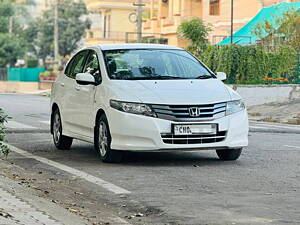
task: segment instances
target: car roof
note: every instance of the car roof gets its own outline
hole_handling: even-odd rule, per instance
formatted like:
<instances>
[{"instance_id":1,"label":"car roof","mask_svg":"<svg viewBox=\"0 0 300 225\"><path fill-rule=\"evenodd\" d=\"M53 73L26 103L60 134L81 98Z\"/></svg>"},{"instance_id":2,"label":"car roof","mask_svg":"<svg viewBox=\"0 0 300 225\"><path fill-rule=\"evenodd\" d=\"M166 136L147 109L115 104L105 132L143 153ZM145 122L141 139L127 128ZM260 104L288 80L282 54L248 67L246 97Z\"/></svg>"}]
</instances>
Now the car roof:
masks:
<instances>
[{"instance_id":1,"label":"car roof","mask_svg":"<svg viewBox=\"0 0 300 225\"><path fill-rule=\"evenodd\" d=\"M97 47L101 49L102 50L112 50L129 49L169 49L178 50L182 50L181 48L174 46L165 45L159 44L100 44L92 47Z\"/></svg>"}]
</instances>

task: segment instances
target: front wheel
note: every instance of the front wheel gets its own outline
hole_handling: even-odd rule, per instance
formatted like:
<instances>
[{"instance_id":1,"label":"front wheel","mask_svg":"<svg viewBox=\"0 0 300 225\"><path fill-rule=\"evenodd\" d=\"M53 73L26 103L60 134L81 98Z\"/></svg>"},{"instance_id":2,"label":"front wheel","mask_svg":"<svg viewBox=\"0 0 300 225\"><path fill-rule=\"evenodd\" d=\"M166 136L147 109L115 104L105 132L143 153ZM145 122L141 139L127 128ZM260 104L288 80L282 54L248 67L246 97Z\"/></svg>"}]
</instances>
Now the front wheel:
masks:
<instances>
[{"instance_id":1,"label":"front wheel","mask_svg":"<svg viewBox=\"0 0 300 225\"><path fill-rule=\"evenodd\" d=\"M53 112L52 123L52 128L53 140L55 145L57 149L64 150L69 150L71 147L73 140L73 138L66 136L62 135L62 126L61 117L58 109L57 109Z\"/></svg>"},{"instance_id":2,"label":"front wheel","mask_svg":"<svg viewBox=\"0 0 300 225\"><path fill-rule=\"evenodd\" d=\"M219 159L226 161L230 161L237 160L240 156L242 152L242 148L238 148L240 149L228 149L220 150L216 150L217 156L218 154Z\"/></svg>"},{"instance_id":3,"label":"front wheel","mask_svg":"<svg viewBox=\"0 0 300 225\"><path fill-rule=\"evenodd\" d=\"M95 134L94 147L96 151L100 156L103 162L113 163L120 162L122 159L122 154L120 151L112 150L110 146L111 146L111 136L107 119L105 115L102 115L97 121L95 129Z\"/></svg>"}]
</instances>

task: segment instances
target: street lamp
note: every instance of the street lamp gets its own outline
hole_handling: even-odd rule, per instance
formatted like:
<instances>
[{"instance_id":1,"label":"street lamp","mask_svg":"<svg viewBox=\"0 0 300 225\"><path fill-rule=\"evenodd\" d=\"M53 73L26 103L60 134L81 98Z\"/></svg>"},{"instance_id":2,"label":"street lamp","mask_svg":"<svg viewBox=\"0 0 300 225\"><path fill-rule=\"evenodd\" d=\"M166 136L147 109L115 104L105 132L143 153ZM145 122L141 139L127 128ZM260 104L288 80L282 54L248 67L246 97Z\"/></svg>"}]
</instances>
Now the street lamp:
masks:
<instances>
[{"instance_id":1,"label":"street lamp","mask_svg":"<svg viewBox=\"0 0 300 225\"><path fill-rule=\"evenodd\" d=\"M230 30L231 34L230 36L231 44L233 44L233 0L231 0L231 32Z\"/></svg>"}]
</instances>

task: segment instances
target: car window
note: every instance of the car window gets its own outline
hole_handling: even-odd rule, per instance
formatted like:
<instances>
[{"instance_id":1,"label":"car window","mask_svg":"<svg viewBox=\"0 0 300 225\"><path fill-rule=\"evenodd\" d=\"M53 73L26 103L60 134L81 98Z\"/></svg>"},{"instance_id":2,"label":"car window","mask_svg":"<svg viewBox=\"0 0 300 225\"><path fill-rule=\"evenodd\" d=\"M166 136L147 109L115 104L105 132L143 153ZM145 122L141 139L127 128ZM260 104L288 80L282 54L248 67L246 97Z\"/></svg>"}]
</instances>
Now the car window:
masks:
<instances>
[{"instance_id":1,"label":"car window","mask_svg":"<svg viewBox=\"0 0 300 225\"><path fill-rule=\"evenodd\" d=\"M78 53L76 58L74 62L74 65L71 67L73 67L73 71L71 73L71 77L75 79L77 73L81 73L83 70L83 68L86 56L87 51L83 51L79 53Z\"/></svg>"},{"instance_id":2,"label":"car window","mask_svg":"<svg viewBox=\"0 0 300 225\"><path fill-rule=\"evenodd\" d=\"M66 75L70 77L71 78L75 79L77 73L81 73L83 70L83 68L87 52L87 49L76 54L73 58L68 65L66 69Z\"/></svg>"},{"instance_id":3,"label":"car window","mask_svg":"<svg viewBox=\"0 0 300 225\"><path fill-rule=\"evenodd\" d=\"M130 80L147 79L202 79L199 77L206 77L204 79L215 78L213 74L199 61L188 52L181 50L146 49L130 49L128 50L110 50L104 51L104 55L109 76L112 79Z\"/></svg>"},{"instance_id":4,"label":"car window","mask_svg":"<svg viewBox=\"0 0 300 225\"><path fill-rule=\"evenodd\" d=\"M96 52L92 50L91 50L87 60L86 63L84 70L84 73L89 73L94 76L97 83L100 83L101 81L101 75L99 63L98 57Z\"/></svg>"},{"instance_id":5,"label":"car window","mask_svg":"<svg viewBox=\"0 0 300 225\"><path fill-rule=\"evenodd\" d=\"M65 75L69 76L70 78L71 75L72 65L75 60L75 57L73 57L69 62L65 70Z\"/></svg>"}]
</instances>

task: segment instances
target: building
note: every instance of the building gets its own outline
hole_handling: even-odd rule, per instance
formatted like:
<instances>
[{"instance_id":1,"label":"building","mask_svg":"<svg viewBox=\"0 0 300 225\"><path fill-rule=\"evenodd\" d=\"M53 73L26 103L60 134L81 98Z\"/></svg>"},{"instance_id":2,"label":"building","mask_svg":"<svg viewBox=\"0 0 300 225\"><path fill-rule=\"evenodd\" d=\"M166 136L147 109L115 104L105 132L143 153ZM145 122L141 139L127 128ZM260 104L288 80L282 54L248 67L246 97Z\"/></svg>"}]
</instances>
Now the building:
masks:
<instances>
[{"instance_id":1,"label":"building","mask_svg":"<svg viewBox=\"0 0 300 225\"><path fill-rule=\"evenodd\" d=\"M90 45L102 43L123 43L132 40L136 35L130 33L136 33L136 24L128 18L131 16L131 20L135 20L135 15L131 15L135 13L137 7L133 5L134 0L123 0L119 1L111 0L85 0L87 8L90 13L89 17L90 17L92 23L91 28L87 30L86 41L85 40L86 45ZM148 0L144 0L143 3L148 3ZM148 8L147 4L144 8Z\"/></svg>"},{"instance_id":2,"label":"building","mask_svg":"<svg viewBox=\"0 0 300 225\"><path fill-rule=\"evenodd\" d=\"M51 8L54 3L54 0L35 0L36 8L36 17L40 17L43 13L44 11L49 9L50 8Z\"/></svg>"},{"instance_id":3,"label":"building","mask_svg":"<svg viewBox=\"0 0 300 225\"><path fill-rule=\"evenodd\" d=\"M34 18L40 17L43 13L46 10L50 9L54 3L56 1L54 0L16 0L16 4L18 4L26 6L26 8L31 16Z\"/></svg>"},{"instance_id":4,"label":"building","mask_svg":"<svg viewBox=\"0 0 300 225\"><path fill-rule=\"evenodd\" d=\"M180 39L177 34L177 29L181 22L195 17L203 19L206 23L210 23L213 27L213 30L210 34L209 40L214 44L229 36L231 28L231 0L151 0L150 5L150 16L145 21L143 25L143 32L157 34L161 34L160 37L166 38L169 44L183 47L187 44L185 40ZM254 17L262 8L283 2L285 0L234 0L234 18L233 25L234 31L236 31L242 27ZM298 0L289 0L285 2L292 2Z\"/></svg>"}]
</instances>

